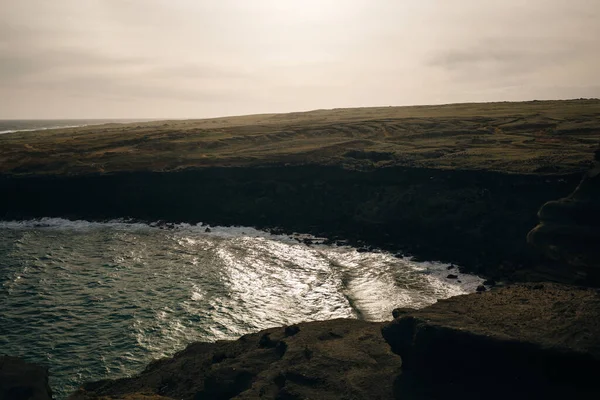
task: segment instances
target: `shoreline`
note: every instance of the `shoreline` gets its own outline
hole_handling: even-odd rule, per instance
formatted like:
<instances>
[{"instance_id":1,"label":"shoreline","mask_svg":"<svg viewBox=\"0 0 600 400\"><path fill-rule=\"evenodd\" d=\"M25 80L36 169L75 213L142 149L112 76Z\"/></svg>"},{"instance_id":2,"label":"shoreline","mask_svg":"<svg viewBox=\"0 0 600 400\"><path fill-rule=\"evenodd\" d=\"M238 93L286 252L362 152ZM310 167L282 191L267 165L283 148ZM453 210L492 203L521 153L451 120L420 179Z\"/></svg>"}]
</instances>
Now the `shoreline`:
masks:
<instances>
[{"instance_id":1,"label":"shoreline","mask_svg":"<svg viewBox=\"0 0 600 400\"><path fill-rule=\"evenodd\" d=\"M331 399L481 399L501 399L562 398L589 399L600 394L594 373L600 365L596 334L600 333L600 325L595 321L600 312L600 299L596 290L547 283L543 284L519 284L482 293L456 296L420 310L398 309L394 320L382 323L345 319L310 322L272 328L243 336L236 340L211 343L196 342L171 357L152 362L138 375L128 378L87 383L68 398L74 400L131 398L142 399L259 399L297 399L308 398ZM585 328L589 336L564 335L564 331L576 327ZM511 305L520 300L522 308L515 308ZM513 322L519 324L519 329L510 326Z\"/></svg>"}]
</instances>

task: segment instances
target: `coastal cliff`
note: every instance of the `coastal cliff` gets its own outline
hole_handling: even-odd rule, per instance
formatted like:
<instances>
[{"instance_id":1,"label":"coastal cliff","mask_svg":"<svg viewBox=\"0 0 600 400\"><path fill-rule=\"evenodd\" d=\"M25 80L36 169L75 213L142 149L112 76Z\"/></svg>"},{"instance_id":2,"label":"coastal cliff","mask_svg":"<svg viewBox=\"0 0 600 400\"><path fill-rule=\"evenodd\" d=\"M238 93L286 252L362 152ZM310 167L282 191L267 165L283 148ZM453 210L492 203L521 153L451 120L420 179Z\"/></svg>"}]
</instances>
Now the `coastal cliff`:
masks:
<instances>
[{"instance_id":1,"label":"coastal cliff","mask_svg":"<svg viewBox=\"0 0 600 400\"><path fill-rule=\"evenodd\" d=\"M532 175L482 171L445 170L399 167L382 168L370 171L355 171L333 166L276 166L249 168L207 168L174 172L139 172L70 176L0 176L0 192L11 194L0 198L0 217L4 220L49 217L64 217L72 219L104 220L126 218L148 221L203 223L214 225L244 225L290 233L295 232L308 233L334 240L347 240L358 246L373 246L412 255L422 259L450 262L460 265L468 271L498 279L510 279L515 271L529 270L538 261L537 254L528 247L524 239L528 231L537 223L536 212L548 200L566 196L576 187L581 175L577 173L565 175Z\"/></svg>"},{"instance_id":2,"label":"coastal cliff","mask_svg":"<svg viewBox=\"0 0 600 400\"><path fill-rule=\"evenodd\" d=\"M555 261L551 266L556 272L565 275L575 276L580 280L596 286L600 285L600 222L600 150L596 150L595 155L594 165L585 175L581 182L572 194L559 200L550 201L543 205L538 214L540 222L528 235L528 242L535 247L548 258Z\"/></svg>"},{"instance_id":3,"label":"coastal cliff","mask_svg":"<svg viewBox=\"0 0 600 400\"><path fill-rule=\"evenodd\" d=\"M398 310L396 319L388 323L372 323L354 320L338 320L304 323L293 326L274 328L242 337L236 341L192 344L172 357L151 363L142 373L131 378L88 383L71 396L70 400L138 398L219 399L486 399L565 399L591 399L600 396L596 373L600 367L600 294L597 290L548 283L544 284L520 284L487 292L454 297L420 310Z\"/></svg>"},{"instance_id":4,"label":"coastal cliff","mask_svg":"<svg viewBox=\"0 0 600 400\"><path fill-rule=\"evenodd\" d=\"M535 215L543 203L568 196L576 187L598 143L600 100L578 100L341 109L196 120L116 124L34 132L18 132L0 136L0 219L58 217L100 220L123 218L151 221L243 225L286 232L309 233L366 247L378 247L426 259L456 263L468 271L502 280L537 280L531 269L542 262L544 255L531 251L523 238L537 222Z\"/></svg>"},{"instance_id":5,"label":"coastal cliff","mask_svg":"<svg viewBox=\"0 0 600 400\"><path fill-rule=\"evenodd\" d=\"M400 371L401 358L391 352L390 348L380 334L382 324L340 319L275 328L244 336L235 341L224 341L213 343L194 343L171 358L157 361L151 364L138 376L114 381L104 381L86 384L82 389L71 396L69 400L81 400L99 397L111 399L133 394L158 395L169 398L192 399L332 399L388 399L393 397L393 381Z\"/></svg>"},{"instance_id":6,"label":"coastal cliff","mask_svg":"<svg viewBox=\"0 0 600 400\"><path fill-rule=\"evenodd\" d=\"M347 319L301 323L296 325L273 328L243 336L237 340L189 344L187 348L169 358L153 361L139 374L134 377L85 383L68 400L254 399L458 399L588 399L600 396L596 373L600 368L600 290L550 283L515 284L515 285L443 300L421 310L402 309L394 310L394 321L378 323ZM0 399L50 399L47 370L9 357L0 359Z\"/></svg>"},{"instance_id":7,"label":"coastal cliff","mask_svg":"<svg viewBox=\"0 0 600 400\"><path fill-rule=\"evenodd\" d=\"M0 219L54 217L96 220L127 218L164 224L179 222L253 226L282 233L302 232L369 249L377 247L429 260L451 261L467 271L505 282L546 280L592 286L597 285L598 174L592 172L577 186L597 145L600 100L582 100L565 102L504 103L384 109L334 110L199 121L180 121L3 135L0 141ZM546 283L518 285L443 301L422 310L398 310L394 322L383 324L349 320L324 321L270 329L229 342L195 343L173 357L150 364L140 375L131 378L85 384L71 399L252 398L286 399L319 398L373 399L598 398L600 394L593 372L599 370L600 306L598 290ZM524 237L540 221L529 237L530 247Z\"/></svg>"}]
</instances>

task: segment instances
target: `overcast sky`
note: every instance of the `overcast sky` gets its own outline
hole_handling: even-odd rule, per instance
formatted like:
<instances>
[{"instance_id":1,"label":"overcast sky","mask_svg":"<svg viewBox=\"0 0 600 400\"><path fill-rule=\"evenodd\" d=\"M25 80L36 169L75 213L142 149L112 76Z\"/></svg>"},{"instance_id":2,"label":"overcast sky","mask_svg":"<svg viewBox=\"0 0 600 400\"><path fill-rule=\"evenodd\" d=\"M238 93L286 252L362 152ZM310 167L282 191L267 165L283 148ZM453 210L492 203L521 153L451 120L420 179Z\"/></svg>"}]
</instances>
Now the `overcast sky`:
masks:
<instances>
[{"instance_id":1,"label":"overcast sky","mask_svg":"<svg viewBox=\"0 0 600 400\"><path fill-rule=\"evenodd\" d=\"M191 118L269 112L279 112L339 107L426 104L458 102L600 97L600 0L0 0L0 118Z\"/></svg>"}]
</instances>

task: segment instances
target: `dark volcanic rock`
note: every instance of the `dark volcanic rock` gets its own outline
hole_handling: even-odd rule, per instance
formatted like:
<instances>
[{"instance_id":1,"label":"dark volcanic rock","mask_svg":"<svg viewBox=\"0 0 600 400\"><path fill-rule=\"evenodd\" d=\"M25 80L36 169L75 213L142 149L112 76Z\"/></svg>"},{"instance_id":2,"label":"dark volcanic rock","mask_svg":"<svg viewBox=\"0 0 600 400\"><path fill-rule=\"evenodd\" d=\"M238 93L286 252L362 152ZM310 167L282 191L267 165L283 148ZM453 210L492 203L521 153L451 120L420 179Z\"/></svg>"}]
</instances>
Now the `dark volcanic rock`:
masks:
<instances>
[{"instance_id":1,"label":"dark volcanic rock","mask_svg":"<svg viewBox=\"0 0 600 400\"><path fill-rule=\"evenodd\" d=\"M492 286L490 287L496 286L497 282L493 279L488 279L484 281L483 284L487 286Z\"/></svg>"},{"instance_id":2,"label":"dark volcanic rock","mask_svg":"<svg viewBox=\"0 0 600 400\"><path fill-rule=\"evenodd\" d=\"M384 327L382 332L394 351L403 358L403 373L396 382L396 394L398 398L433 399L545 399L572 398L583 399L600 398L600 385L597 380L600 369L600 293L596 290L549 283L517 285L473 295L460 296L441 301L427 308L403 315Z\"/></svg>"},{"instance_id":3,"label":"dark volcanic rock","mask_svg":"<svg viewBox=\"0 0 600 400\"><path fill-rule=\"evenodd\" d=\"M409 308L397 308L393 310L392 313L393 318L399 318L400 316L408 314L415 311L415 309Z\"/></svg>"},{"instance_id":4,"label":"dark volcanic rock","mask_svg":"<svg viewBox=\"0 0 600 400\"><path fill-rule=\"evenodd\" d=\"M170 359L159 360L151 364L139 375L132 378L86 384L69 398L73 399L124 398L134 399L136 395L163 396L178 399L228 399L234 397L240 399L389 399L393 398L393 381L400 372L401 358L393 354L381 335L381 324L354 320L333 320L300 324L295 328L275 328L245 336L236 341L223 341L215 343L194 343Z\"/></svg>"},{"instance_id":5,"label":"dark volcanic rock","mask_svg":"<svg viewBox=\"0 0 600 400\"><path fill-rule=\"evenodd\" d=\"M285 327L284 331L286 336L292 336L296 334L300 331L300 329L298 325L291 325L293 326L289 326Z\"/></svg>"},{"instance_id":6,"label":"dark volcanic rock","mask_svg":"<svg viewBox=\"0 0 600 400\"><path fill-rule=\"evenodd\" d=\"M48 400L52 399L52 394L48 382L48 372L47 368L25 362L19 358L7 356L0 356L0 400Z\"/></svg>"},{"instance_id":7,"label":"dark volcanic rock","mask_svg":"<svg viewBox=\"0 0 600 400\"><path fill-rule=\"evenodd\" d=\"M587 285L600 286L600 162L596 158L594 167L588 172L574 192L569 196L560 200L547 202L538 213L540 224L528 234L528 242L538 249L549 258L558 261L554 268L555 274L572 275L574 282ZM569 267L569 271L560 271L565 265Z\"/></svg>"}]
</instances>

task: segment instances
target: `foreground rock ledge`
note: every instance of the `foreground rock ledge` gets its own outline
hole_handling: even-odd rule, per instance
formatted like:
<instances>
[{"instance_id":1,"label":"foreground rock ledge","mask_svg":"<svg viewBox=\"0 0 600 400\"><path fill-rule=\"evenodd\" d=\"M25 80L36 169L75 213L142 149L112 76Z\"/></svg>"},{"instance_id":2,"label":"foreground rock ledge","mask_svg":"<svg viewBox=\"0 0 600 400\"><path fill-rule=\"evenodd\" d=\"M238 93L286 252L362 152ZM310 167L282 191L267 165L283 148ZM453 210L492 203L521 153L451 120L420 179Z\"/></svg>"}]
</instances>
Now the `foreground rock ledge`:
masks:
<instances>
[{"instance_id":1,"label":"foreground rock ledge","mask_svg":"<svg viewBox=\"0 0 600 400\"><path fill-rule=\"evenodd\" d=\"M600 398L600 290L547 283L540 284L521 284L488 292L450 298L418 311L396 311L398 318L383 328L383 335L396 353L401 354L404 362L403 373L396 382L396 392L399 398L476 399L480 398L517 399L578 398Z\"/></svg>"},{"instance_id":2,"label":"foreground rock ledge","mask_svg":"<svg viewBox=\"0 0 600 400\"><path fill-rule=\"evenodd\" d=\"M228 399L233 397L241 399L388 399L393 397L393 381L400 372L401 358L393 353L381 335L382 324L340 319L328 321L305 323L295 326L269 329L255 334L246 335L235 341L225 341L214 343L195 343L173 357L150 364L143 373L134 378L85 384L80 391L72 395L69 399L161 398L156 396L180 399Z\"/></svg>"},{"instance_id":3,"label":"foreground rock ledge","mask_svg":"<svg viewBox=\"0 0 600 400\"><path fill-rule=\"evenodd\" d=\"M195 343L173 357L152 363L139 376L119 380L88 383L69 399L158 399L163 398L196 399L541 399L569 398L574 399L600 398L600 294L599 290L545 283L516 285L484 293L453 297L421 310L397 310L398 318L388 323L372 323L355 320L338 320L304 323L295 326L275 328L244 336L238 340L213 343Z\"/></svg>"}]
</instances>

